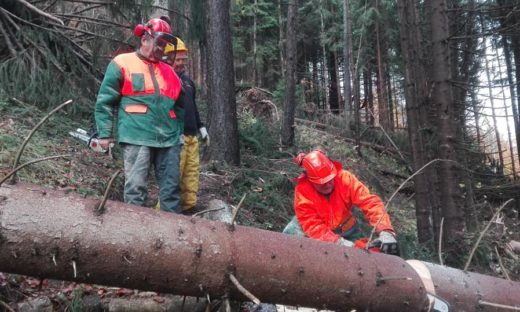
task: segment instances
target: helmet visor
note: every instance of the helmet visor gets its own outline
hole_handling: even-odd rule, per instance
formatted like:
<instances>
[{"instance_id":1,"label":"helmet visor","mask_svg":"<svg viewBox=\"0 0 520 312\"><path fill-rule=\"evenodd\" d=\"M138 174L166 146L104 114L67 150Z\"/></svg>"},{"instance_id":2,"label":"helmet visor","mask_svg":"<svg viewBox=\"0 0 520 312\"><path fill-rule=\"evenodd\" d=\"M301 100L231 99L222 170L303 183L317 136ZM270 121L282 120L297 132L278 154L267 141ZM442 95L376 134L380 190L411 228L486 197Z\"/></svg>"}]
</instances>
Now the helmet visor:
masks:
<instances>
[{"instance_id":1,"label":"helmet visor","mask_svg":"<svg viewBox=\"0 0 520 312\"><path fill-rule=\"evenodd\" d=\"M156 59L162 59L168 54L174 53L176 49L177 39L176 37L168 33L159 32L155 32L152 36L154 40L154 52Z\"/></svg>"}]
</instances>

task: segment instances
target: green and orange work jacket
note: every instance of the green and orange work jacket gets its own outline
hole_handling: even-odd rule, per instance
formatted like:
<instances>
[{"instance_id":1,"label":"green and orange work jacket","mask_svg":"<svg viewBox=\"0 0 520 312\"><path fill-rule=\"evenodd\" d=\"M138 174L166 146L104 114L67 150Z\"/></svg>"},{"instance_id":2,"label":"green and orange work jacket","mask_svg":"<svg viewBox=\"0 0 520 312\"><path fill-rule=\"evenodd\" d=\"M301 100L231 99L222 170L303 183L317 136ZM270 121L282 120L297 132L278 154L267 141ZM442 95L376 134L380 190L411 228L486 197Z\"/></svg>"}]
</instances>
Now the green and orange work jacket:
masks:
<instances>
[{"instance_id":1,"label":"green and orange work jacket","mask_svg":"<svg viewBox=\"0 0 520 312\"><path fill-rule=\"evenodd\" d=\"M331 194L327 196L321 194L316 191L303 173L298 179L294 197L294 207L296 216L305 234L311 238L324 241L335 242L340 238L340 233L345 233L355 225L356 221L355 217L352 213L352 208L354 204L361 209L370 225L375 226L383 214L382 220L376 228L376 234L384 230L394 232L388 213L384 213L384 204L378 196L370 193L367 187L348 171L342 169L341 163L333 162L338 172L334 179L334 188Z\"/></svg>"},{"instance_id":2,"label":"green and orange work jacket","mask_svg":"<svg viewBox=\"0 0 520 312\"><path fill-rule=\"evenodd\" d=\"M108 66L98 94L95 110L95 116L98 132L100 138L109 138L114 137L117 130L117 142L161 148L180 144L180 136L183 131L183 110L176 103L181 91L180 79L169 65L162 62L151 62L135 52L117 55ZM117 118L117 127L113 124Z\"/></svg>"}]
</instances>

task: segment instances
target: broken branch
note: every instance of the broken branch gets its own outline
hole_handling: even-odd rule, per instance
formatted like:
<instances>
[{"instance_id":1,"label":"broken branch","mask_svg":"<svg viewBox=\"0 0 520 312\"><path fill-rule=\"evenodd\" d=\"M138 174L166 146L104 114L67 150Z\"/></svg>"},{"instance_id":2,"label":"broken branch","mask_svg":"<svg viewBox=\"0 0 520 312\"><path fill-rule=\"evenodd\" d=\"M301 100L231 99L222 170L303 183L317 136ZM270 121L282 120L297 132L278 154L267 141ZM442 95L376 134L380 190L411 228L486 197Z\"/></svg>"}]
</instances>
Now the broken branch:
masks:
<instances>
[{"instance_id":1,"label":"broken branch","mask_svg":"<svg viewBox=\"0 0 520 312\"><path fill-rule=\"evenodd\" d=\"M38 14L48 18L62 25L64 25L63 21L62 21L58 18L39 9L28 2L24 0L15 0L17 1L28 8L29 9L37 13Z\"/></svg>"},{"instance_id":2,"label":"broken branch","mask_svg":"<svg viewBox=\"0 0 520 312\"><path fill-rule=\"evenodd\" d=\"M239 282L233 274L229 273L229 277L231 281L237 288L241 293L254 303L258 305L262 302L257 298L239 283Z\"/></svg>"},{"instance_id":3,"label":"broken branch","mask_svg":"<svg viewBox=\"0 0 520 312\"><path fill-rule=\"evenodd\" d=\"M36 159L23 164L19 166L6 175L1 181L0 179L0 186L8 179L18 171L23 168L29 165L39 162L52 159L59 158L71 157L71 155L69 154L63 154L65 155L60 155L47 157Z\"/></svg>"},{"instance_id":4,"label":"broken branch","mask_svg":"<svg viewBox=\"0 0 520 312\"><path fill-rule=\"evenodd\" d=\"M45 116L42 119L32 130L26 138L22 144L17 154L14 162L13 167L14 169L18 164L22 153L25 148L25 147L30 139L38 128L53 114L59 110L63 107L73 102L72 101L71 99L63 103L58 106ZM14 172L11 182L13 185L16 181L16 170L13 170Z\"/></svg>"},{"instance_id":5,"label":"broken branch","mask_svg":"<svg viewBox=\"0 0 520 312\"><path fill-rule=\"evenodd\" d=\"M506 205L513 201L515 199L510 199L504 203L495 213L490 220L484 229L480 234L471 252L464 268L464 271L468 271L467 270L472 260L474 254L478 246L484 235L487 231L491 225L492 222Z\"/></svg>"}]
</instances>

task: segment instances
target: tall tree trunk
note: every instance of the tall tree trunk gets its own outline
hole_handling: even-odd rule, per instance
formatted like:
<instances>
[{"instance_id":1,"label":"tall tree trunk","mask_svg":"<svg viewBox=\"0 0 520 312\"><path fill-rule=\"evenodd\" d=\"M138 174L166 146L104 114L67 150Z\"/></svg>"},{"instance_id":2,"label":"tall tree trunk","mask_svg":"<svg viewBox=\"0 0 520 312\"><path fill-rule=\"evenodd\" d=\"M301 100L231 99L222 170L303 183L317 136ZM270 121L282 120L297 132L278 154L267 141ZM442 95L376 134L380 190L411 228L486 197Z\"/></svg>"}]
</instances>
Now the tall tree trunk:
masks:
<instances>
[{"instance_id":1,"label":"tall tree trunk","mask_svg":"<svg viewBox=\"0 0 520 312\"><path fill-rule=\"evenodd\" d=\"M354 85L354 104L355 124L355 128L354 130L356 142L356 146L361 146L360 139L360 134L361 134L360 130L361 124L360 126L361 120L361 106L360 83L360 73L356 71L354 71L355 74L353 78ZM359 147L357 150L359 155L361 155L361 150Z\"/></svg>"},{"instance_id":2,"label":"tall tree trunk","mask_svg":"<svg viewBox=\"0 0 520 312\"><path fill-rule=\"evenodd\" d=\"M284 73L285 71L285 65L284 52L283 54L284 49L283 24L283 15L282 4L282 0L278 0L278 24L279 34L278 47L279 51L280 69L280 73Z\"/></svg>"},{"instance_id":3,"label":"tall tree trunk","mask_svg":"<svg viewBox=\"0 0 520 312\"><path fill-rule=\"evenodd\" d=\"M371 126L375 126L374 105L373 82L372 77L373 77L372 73L373 73L372 63L370 61L367 65L366 77L365 78L366 85L365 87L367 100L366 111L366 124Z\"/></svg>"},{"instance_id":4,"label":"tall tree trunk","mask_svg":"<svg viewBox=\"0 0 520 312\"><path fill-rule=\"evenodd\" d=\"M206 22L208 65L208 126L212 142L208 149L208 159L224 161L238 165L240 161L238 127L236 106L234 73L233 58L230 18L230 0L206 0Z\"/></svg>"},{"instance_id":5,"label":"tall tree trunk","mask_svg":"<svg viewBox=\"0 0 520 312\"><path fill-rule=\"evenodd\" d=\"M329 77L330 77L328 89L329 89L329 106L332 113L337 114L339 113L339 96L337 86L337 73L335 63L335 57L334 53L330 51L327 58L328 62Z\"/></svg>"},{"instance_id":6,"label":"tall tree trunk","mask_svg":"<svg viewBox=\"0 0 520 312\"><path fill-rule=\"evenodd\" d=\"M501 42L502 40L505 62L506 60L507 76L511 99L511 104L513 116L515 133L516 143L516 150L518 158L520 159L520 117L518 109L518 105L520 102L516 95L513 78L513 68L511 60L511 56L510 47L509 43L506 38L502 35Z\"/></svg>"},{"instance_id":7,"label":"tall tree trunk","mask_svg":"<svg viewBox=\"0 0 520 312\"><path fill-rule=\"evenodd\" d=\"M498 68L499 79L501 83L501 89L503 96L503 107L505 114L508 142L509 146L508 149L510 153L511 157L511 163L512 177L515 181L517 176L516 173L516 168L515 149L513 143L510 126L509 121L509 114L506 102L506 91L505 89L502 70L501 71L502 66L498 49L495 49L496 56L498 64ZM513 95L514 94L510 93L511 97L511 106L515 106ZM512 87L510 86L510 92ZM514 113L513 116L514 118Z\"/></svg>"},{"instance_id":8,"label":"tall tree trunk","mask_svg":"<svg viewBox=\"0 0 520 312\"><path fill-rule=\"evenodd\" d=\"M343 0L343 40L344 44L343 49L343 82L344 110L345 118L347 122L349 121L352 107L351 106L351 74L350 70L351 62L351 53L352 49L351 40L351 24L350 7L349 0Z\"/></svg>"},{"instance_id":9,"label":"tall tree trunk","mask_svg":"<svg viewBox=\"0 0 520 312\"><path fill-rule=\"evenodd\" d=\"M471 86L470 81L475 78L478 74L480 67L475 60L477 54L475 52L478 46L478 39L476 35L477 25L474 0L470 0L462 5L456 1L451 11L453 16L450 20L453 33L462 31L463 39L459 41L454 40L450 41L452 57L452 62L451 66L454 79L465 85L461 87L454 88L454 109L461 128L457 130L457 135L461 143L458 147L459 161L466 168L470 168L469 160L466 154L464 145L472 143L467 138L467 129L466 106L467 108L466 99L468 94L468 90L473 90L475 87L464 87ZM465 198L464 212L466 228L470 231L476 231L478 223L477 213L475 208L473 182L470 170L462 170L461 173L464 180L465 190L464 198Z\"/></svg>"},{"instance_id":10,"label":"tall tree trunk","mask_svg":"<svg viewBox=\"0 0 520 312\"><path fill-rule=\"evenodd\" d=\"M483 43L484 51L483 49L485 69L487 82L489 99L491 107L493 124L498 155L499 155L499 174L503 174L504 162L502 146L496 115L495 105L494 100L494 96L492 86L493 81L490 74L489 62L487 56L486 58L487 52L487 42L486 38L483 38Z\"/></svg>"},{"instance_id":11,"label":"tall tree trunk","mask_svg":"<svg viewBox=\"0 0 520 312\"><path fill-rule=\"evenodd\" d=\"M455 253L460 250L455 242L461 242L464 231L464 224L463 211L460 207L461 194L456 173L458 170L455 164L457 157L455 149L457 139L455 122L456 118L454 110L453 96L451 82L451 70L448 23L447 14L447 6L445 0L431 0L432 13L430 21L432 32L432 75L433 81L432 104L437 110L439 145L439 157L444 160L439 164L439 178L442 182L440 186L442 209L446 233L445 238L445 246L447 246L448 261L458 261L459 255Z\"/></svg>"},{"instance_id":12,"label":"tall tree trunk","mask_svg":"<svg viewBox=\"0 0 520 312\"><path fill-rule=\"evenodd\" d=\"M325 40L326 34L324 16L324 12L325 8L323 2L328 0L319 0L320 12L320 41L322 52L321 70L322 74L322 86L323 97L322 95L324 105L323 109L329 109L329 101L327 95L327 91L329 84L327 64L327 57Z\"/></svg>"},{"instance_id":13,"label":"tall tree trunk","mask_svg":"<svg viewBox=\"0 0 520 312\"><path fill-rule=\"evenodd\" d=\"M400 24L400 37L401 47L404 63L405 92L408 132L412 152L413 168L415 172L426 164L425 160L426 156L424 149L423 138L421 134L420 103L423 103L423 97L421 84L424 82L420 76L422 63L418 49L420 49L420 36L418 15L414 0L398 0L398 12ZM414 176L415 201L418 240L422 243L431 240L433 237L431 219L432 215L428 196L428 192L431 191L425 174L419 174Z\"/></svg>"},{"instance_id":14,"label":"tall tree trunk","mask_svg":"<svg viewBox=\"0 0 520 312\"><path fill-rule=\"evenodd\" d=\"M257 22L258 4L258 0L254 0L253 7L254 12L253 13L253 86L255 86L259 85L258 73L257 64Z\"/></svg>"},{"instance_id":15,"label":"tall tree trunk","mask_svg":"<svg viewBox=\"0 0 520 312\"><path fill-rule=\"evenodd\" d=\"M375 38L376 44L377 77L377 85L378 109L379 124L385 131L390 131L390 118L388 106L388 102L385 78L385 72L386 68L382 54L386 53L385 44L381 43L384 39L382 35L381 36L380 22L376 22L375 29L376 34ZM378 2L376 0L376 4L378 11L383 9L377 5Z\"/></svg>"},{"instance_id":16,"label":"tall tree trunk","mask_svg":"<svg viewBox=\"0 0 520 312\"><path fill-rule=\"evenodd\" d=\"M286 51L287 55L286 74L285 73L286 84L282 130L281 135L282 145L287 146L294 146L294 125L295 103L295 82L297 53L296 48L297 4L296 0L291 0L288 4L287 27L287 33L286 40L287 46Z\"/></svg>"},{"instance_id":17,"label":"tall tree trunk","mask_svg":"<svg viewBox=\"0 0 520 312\"><path fill-rule=\"evenodd\" d=\"M390 132L395 130L395 125L396 125L398 121L397 117L397 113L392 96L393 90L391 81L390 68L388 67L388 63L385 64L387 64L385 72L385 76L387 95L388 104L389 116L389 128Z\"/></svg>"}]
</instances>

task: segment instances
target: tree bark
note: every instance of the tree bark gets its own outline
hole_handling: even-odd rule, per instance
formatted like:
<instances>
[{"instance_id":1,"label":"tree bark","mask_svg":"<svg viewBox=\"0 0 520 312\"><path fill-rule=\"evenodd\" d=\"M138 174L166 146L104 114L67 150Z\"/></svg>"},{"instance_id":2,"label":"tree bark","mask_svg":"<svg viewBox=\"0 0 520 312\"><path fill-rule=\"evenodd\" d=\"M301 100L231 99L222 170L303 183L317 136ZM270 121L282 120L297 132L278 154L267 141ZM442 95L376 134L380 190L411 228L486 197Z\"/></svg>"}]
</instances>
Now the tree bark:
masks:
<instances>
[{"instance_id":1,"label":"tree bark","mask_svg":"<svg viewBox=\"0 0 520 312\"><path fill-rule=\"evenodd\" d=\"M343 73L344 111L347 128L350 117L352 108L351 101L351 74L350 70L351 62L351 53L352 49L351 40L351 24L350 7L349 0L343 0L343 28L344 26L343 39L344 43L343 50Z\"/></svg>"},{"instance_id":2,"label":"tree bark","mask_svg":"<svg viewBox=\"0 0 520 312\"><path fill-rule=\"evenodd\" d=\"M498 174L503 175L504 162L502 146L500 134L498 129L498 125L496 116L494 98L492 87L493 81L491 77L488 58L486 57L487 53L487 42L486 38L483 39L484 55L484 61L485 67L484 67L486 75L488 88L489 101L490 101L492 117L493 122L493 126L495 134L495 139L497 148L497 152L499 156L499 170Z\"/></svg>"},{"instance_id":3,"label":"tree bark","mask_svg":"<svg viewBox=\"0 0 520 312\"><path fill-rule=\"evenodd\" d=\"M449 42L449 35L447 13L447 6L445 0L431 0L432 13L430 21L432 32L432 78L433 82L432 105L437 109L439 145L439 158L443 159L438 170L438 177L441 182L440 187L442 210L442 216L445 221L445 246L447 246L448 254L452 255L449 260L455 262L458 257L454 251L458 247L456 241L460 242L464 231L463 209L460 209L460 203L461 195L456 173L458 170L455 165L457 158L455 150L457 142L453 97L451 82L451 68Z\"/></svg>"},{"instance_id":4,"label":"tree bark","mask_svg":"<svg viewBox=\"0 0 520 312\"><path fill-rule=\"evenodd\" d=\"M413 168L415 172L426 164L426 156L422 133L419 129L421 128L420 110L424 95L421 86L424 82L420 74L421 63L420 54L416 51L421 48L417 9L413 0L398 0L398 10L400 25L400 37L401 47L404 63L405 93L407 117L409 139L412 152ZM419 174L414 177L415 199L418 240L422 243L431 240L433 236L431 219L432 217L431 205L427 194L431 190L425 174Z\"/></svg>"},{"instance_id":5,"label":"tree bark","mask_svg":"<svg viewBox=\"0 0 520 312\"><path fill-rule=\"evenodd\" d=\"M286 77L286 84L283 120L281 138L283 146L294 146L294 125L295 103L295 88L296 62L297 58L296 43L296 33L297 11L297 7L296 0L294 0L289 2L288 7L286 44L287 42L286 57L287 61L285 79Z\"/></svg>"},{"instance_id":6,"label":"tree bark","mask_svg":"<svg viewBox=\"0 0 520 312\"><path fill-rule=\"evenodd\" d=\"M325 9L324 4L324 0L319 0L320 16L320 42L322 51L321 70L322 74L323 72L322 79L322 86L323 97L322 95L324 105L324 109L329 109L329 99L327 95L327 91L329 84L327 64L327 53L325 41L326 36L324 11Z\"/></svg>"},{"instance_id":7,"label":"tree bark","mask_svg":"<svg viewBox=\"0 0 520 312\"><path fill-rule=\"evenodd\" d=\"M385 61L386 57L382 55L387 53L386 46L383 41L385 40L381 34L381 25L379 21L377 21L375 27L376 54L377 70L377 86L376 86L378 101L378 115L379 125L386 131L391 131L390 122L390 118L387 93L385 78L385 71L387 70ZM376 2L377 8L380 12L384 9Z\"/></svg>"},{"instance_id":8,"label":"tree bark","mask_svg":"<svg viewBox=\"0 0 520 312\"><path fill-rule=\"evenodd\" d=\"M230 0L206 0L207 53L208 57L208 128L212 142L209 148L208 155L208 159L219 160L238 165L240 161L238 127L236 106L234 73L232 44L231 40L230 9Z\"/></svg>"},{"instance_id":9,"label":"tree bark","mask_svg":"<svg viewBox=\"0 0 520 312\"><path fill-rule=\"evenodd\" d=\"M329 80L328 91L329 89L329 105L330 111L334 114L339 114L339 97L337 85L338 76L337 75L337 69L335 61L335 56L333 52L329 51L327 59L328 63L328 70L330 79Z\"/></svg>"},{"instance_id":10,"label":"tree bark","mask_svg":"<svg viewBox=\"0 0 520 312\"><path fill-rule=\"evenodd\" d=\"M232 300L247 300L230 281L227 276L232 273L246 289L265 302L338 310L353 309L376 311L428 311L429 303L426 294L428 279L436 285L431 291L442 295L458 311L472 311L482 300L511 305L520 305L520 284L492 277L469 273L417 261L406 262L400 258L336 245L300 237L239 226L232 227L220 222L161 212L118 202L108 201L102 214L96 213L97 200L83 198L79 195L45 189L35 185L20 183L14 186L0 188L0 249L0 271L41 277L154 291L199 297L219 298L226 295ZM417 272L430 274L430 278L420 278ZM422 264L426 271L416 268ZM317 283L318 279L327 283Z\"/></svg>"}]
</instances>

